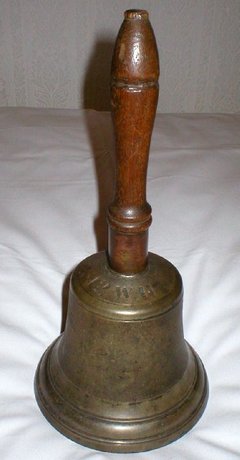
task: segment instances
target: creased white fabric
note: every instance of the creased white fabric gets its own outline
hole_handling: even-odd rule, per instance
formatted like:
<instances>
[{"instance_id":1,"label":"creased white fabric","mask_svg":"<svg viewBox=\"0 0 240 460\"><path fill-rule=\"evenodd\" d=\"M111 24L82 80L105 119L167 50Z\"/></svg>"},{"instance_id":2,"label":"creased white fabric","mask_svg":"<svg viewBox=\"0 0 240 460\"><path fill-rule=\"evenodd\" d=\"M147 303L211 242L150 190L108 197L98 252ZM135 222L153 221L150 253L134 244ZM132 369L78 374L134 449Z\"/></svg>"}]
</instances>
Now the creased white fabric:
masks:
<instances>
[{"instance_id":1,"label":"creased white fabric","mask_svg":"<svg viewBox=\"0 0 240 460\"><path fill-rule=\"evenodd\" d=\"M4 460L42 460L109 459L116 456L94 451L71 442L53 429L40 412L34 398L33 383L35 369L44 350L59 333L61 328L62 306L67 300L68 275L78 262L106 244L105 208L111 199L114 173L113 138L110 113L90 111L6 108L0 110L0 335L0 458ZM236 460L240 458L240 252L240 115L157 115L152 140L148 176L148 199L153 209L153 222L150 233L150 250L164 256L177 266L182 275L185 289L184 306L184 324L185 336L202 358L208 373L211 395L205 413L193 430L178 441L159 450L140 454L117 455L118 459L204 460Z\"/></svg>"}]
</instances>

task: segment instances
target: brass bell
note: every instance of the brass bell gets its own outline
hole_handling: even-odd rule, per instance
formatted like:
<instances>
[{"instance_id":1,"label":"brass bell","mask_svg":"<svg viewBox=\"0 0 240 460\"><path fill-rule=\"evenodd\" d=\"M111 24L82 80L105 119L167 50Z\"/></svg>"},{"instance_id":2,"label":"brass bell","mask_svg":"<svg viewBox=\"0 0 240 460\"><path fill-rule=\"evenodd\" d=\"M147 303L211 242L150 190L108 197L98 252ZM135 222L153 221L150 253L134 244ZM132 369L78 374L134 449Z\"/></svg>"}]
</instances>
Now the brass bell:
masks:
<instances>
[{"instance_id":1,"label":"brass bell","mask_svg":"<svg viewBox=\"0 0 240 460\"><path fill-rule=\"evenodd\" d=\"M66 436L79 443L92 448L112 452L138 452L157 448L175 440L192 428L202 414L206 404L208 392L207 376L198 355L184 339L182 323L182 304L183 292L181 276L175 267L167 260L147 251L148 229L151 223L151 207L146 201L146 176L150 142L157 104L159 67L156 43L147 12L142 10L130 10L125 12L125 17L117 38L112 62L111 85L111 97L113 120L115 131L117 164L115 198L108 210L109 239L108 250L92 255L80 263L74 271L71 280L68 312L65 330L45 352L39 364L35 379L35 392L38 403L43 413L53 426Z\"/></svg>"}]
</instances>

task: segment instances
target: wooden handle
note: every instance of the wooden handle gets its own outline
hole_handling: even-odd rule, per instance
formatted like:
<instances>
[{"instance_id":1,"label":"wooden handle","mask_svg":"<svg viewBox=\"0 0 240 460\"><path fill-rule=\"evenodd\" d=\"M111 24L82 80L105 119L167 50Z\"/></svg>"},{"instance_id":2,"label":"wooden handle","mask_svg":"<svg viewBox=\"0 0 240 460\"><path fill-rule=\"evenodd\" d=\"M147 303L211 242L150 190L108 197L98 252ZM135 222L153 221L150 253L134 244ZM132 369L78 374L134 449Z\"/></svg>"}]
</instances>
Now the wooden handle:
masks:
<instances>
[{"instance_id":1,"label":"wooden handle","mask_svg":"<svg viewBox=\"0 0 240 460\"><path fill-rule=\"evenodd\" d=\"M159 72L158 53L154 34L146 10L129 10L125 12L125 17L117 38L112 62L111 83L111 99L113 120L115 132L117 165L116 172L116 181L115 198L108 210L109 235L108 254L111 268L121 273L132 274L142 271L146 268L148 251L147 245L148 237L148 229L151 223L151 208L146 199L146 180L149 150L158 97L158 80Z\"/></svg>"}]
</instances>

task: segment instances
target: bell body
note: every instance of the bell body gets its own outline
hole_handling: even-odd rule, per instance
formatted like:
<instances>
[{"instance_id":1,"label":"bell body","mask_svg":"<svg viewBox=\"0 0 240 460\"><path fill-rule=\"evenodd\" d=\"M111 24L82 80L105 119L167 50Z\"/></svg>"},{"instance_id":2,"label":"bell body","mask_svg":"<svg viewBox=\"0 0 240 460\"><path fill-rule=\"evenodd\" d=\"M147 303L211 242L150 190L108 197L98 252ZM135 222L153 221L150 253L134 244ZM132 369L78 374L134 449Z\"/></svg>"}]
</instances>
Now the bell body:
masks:
<instances>
[{"instance_id":1,"label":"bell body","mask_svg":"<svg viewBox=\"0 0 240 460\"><path fill-rule=\"evenodd\" d=\"M67 320L65 331L46 351L39 365L35 382L35 389L38 402L44 414L55 427L66 436L77 442L90 447L109 452L137 452L156 448L166 444L181 436L195 424L203 412L207 397L207 381L204 369L197 355L184 340L182 324L182 282L180 274L170 262L149 252L147 269L134 275L121 275L110 268L105 252L101 252L86 259L78 265L72 276Z\"/></svg>"}]
</instances>

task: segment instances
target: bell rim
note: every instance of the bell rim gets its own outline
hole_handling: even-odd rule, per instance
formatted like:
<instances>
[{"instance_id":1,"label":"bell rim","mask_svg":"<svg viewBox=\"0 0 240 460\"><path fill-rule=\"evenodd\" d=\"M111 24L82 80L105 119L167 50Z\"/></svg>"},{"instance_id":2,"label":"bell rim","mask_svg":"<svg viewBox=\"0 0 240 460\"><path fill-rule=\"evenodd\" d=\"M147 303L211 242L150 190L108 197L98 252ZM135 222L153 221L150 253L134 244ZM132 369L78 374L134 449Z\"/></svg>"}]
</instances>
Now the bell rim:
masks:
<instances>
[{"instance_id":1,"label":"bell rim","mask_svg":"<svg viewBox=\"0 0 240 460\"><path fill-rule=\"evenodd\" d=\"M144 417L138 420L134 419L126 421L127 426L130 435L124 439L117 439L123 429L124 421L121 419L108 420L104 417L95 417L87 411L83 409L77 409L78 415L83 421L82 426L79 423L76 430L76 422L73 415L73 408L60 394L56 388L48 382L48 372L47 370L49 358L52 350L61 337L60 335L47 349L40 360L35 376L34 387L36 399L39 407L41 411L50 424L62 434L71 440L86 447L106 452L117 453L132 453L148 451L162 447L178 439L191 430L201 417L206 407L209 392L207 374L200 358L193 348L186 341L186 344L193 356L197 367L197 376L195 385L190 394L186 395L184 400L178 402L169 412L160 413L150 417ZM146 432L156 430L154 435L137 438L140 425L142 430ZM109 437L109 423L112 424L113 433L117 433L117 436ZM102 432L106 431L105 436L96 435L99 427Z\"/></svg>"}]
</instances>

